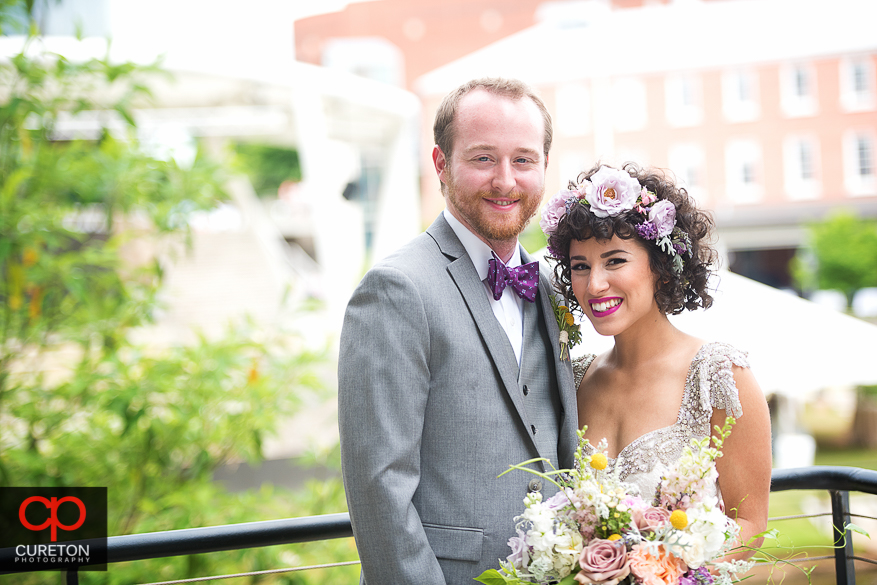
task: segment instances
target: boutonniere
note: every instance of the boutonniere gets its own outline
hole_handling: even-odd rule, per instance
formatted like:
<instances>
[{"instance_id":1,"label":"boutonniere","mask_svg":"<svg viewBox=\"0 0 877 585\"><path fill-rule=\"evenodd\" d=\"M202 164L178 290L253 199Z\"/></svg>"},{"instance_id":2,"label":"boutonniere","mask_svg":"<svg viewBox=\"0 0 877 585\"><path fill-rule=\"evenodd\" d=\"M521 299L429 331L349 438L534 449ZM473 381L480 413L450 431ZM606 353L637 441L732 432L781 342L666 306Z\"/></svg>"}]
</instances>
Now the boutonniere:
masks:
<instances>
[{"instance_id":1,"label":"boutonniere","mask_svg":"<svg viewBox=\"0 0 877 585\"><path fill-rule=\"evenodd\" d=\"M581 342L581 334L579 325L575 323L574 317L567 307L559 304L559 302L552 294L550 297L553 309L560 331L559 335L560 355L560 360L569 360L569 351L576 345Z\"/></svg>"}]
</instances>

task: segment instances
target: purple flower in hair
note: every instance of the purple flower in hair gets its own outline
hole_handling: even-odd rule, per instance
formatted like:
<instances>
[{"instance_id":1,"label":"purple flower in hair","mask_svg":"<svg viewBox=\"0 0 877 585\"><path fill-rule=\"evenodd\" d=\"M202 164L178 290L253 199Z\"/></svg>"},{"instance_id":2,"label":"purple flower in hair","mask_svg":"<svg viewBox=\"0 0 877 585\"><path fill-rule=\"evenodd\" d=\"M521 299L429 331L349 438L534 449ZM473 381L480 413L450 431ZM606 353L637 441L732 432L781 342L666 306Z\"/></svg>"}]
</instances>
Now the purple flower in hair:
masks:
<instances>
[{"instance_id":1,"label":"purple flower in hair","mask_svg":"<svg viewBox=\"0 0 877 585\"><path fill-rule=\"evenodd\" d=\"M637 232L643 239L650 240L654 240L658 237L658 232L654 224L648 221L641 224L636 225L635 228Z\"/></svg>"}]
</instances>

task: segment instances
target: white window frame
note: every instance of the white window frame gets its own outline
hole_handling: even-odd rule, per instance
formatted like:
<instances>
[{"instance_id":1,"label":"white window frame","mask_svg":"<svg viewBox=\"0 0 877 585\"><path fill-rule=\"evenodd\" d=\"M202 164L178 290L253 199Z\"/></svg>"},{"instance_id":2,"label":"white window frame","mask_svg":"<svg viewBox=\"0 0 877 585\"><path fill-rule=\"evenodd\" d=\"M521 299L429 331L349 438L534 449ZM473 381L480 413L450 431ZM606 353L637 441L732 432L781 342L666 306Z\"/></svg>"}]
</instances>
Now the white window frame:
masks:
<instances>
[{"instance_id":1,"label":"white window frame","mask_svg":"<svg viewBox=\"0 0 877 585\"><path fill-rule=\"evenodd\" d=\"M816 137L808 135L790 135L785 138L783 142L784 187L787 198L793 201L803 201L819 199L822 195L821 171L819 143ZM805 152L809 152L810 162L810 176L807 176L803 158Z\"/></svg>"},{"instance_id":2,"label":"white window frame","mask_svg":"<svg viewBox=\"0 0 877 585\"><path fill-rule=\"evenodd\" d=\"M877 137L873 128L866 129L855 129L845 132L843 139L844 184L848 194L853 197L877 195ZM870 172L863 175L861 165L861 152L860 145L863 140L870 151L869 154L870 164L868 168Z\"/></svg>"},{"instance_id":3,"label":"white window frame","mask_svg":"<svg viewBox=\"0 0 877 585\"><path fill-rule=\"evenodd\" d=\"M758 78L757 72L749 69L738 69L723 72L722 79L723 112L727 121L734 123L754 121L760 117L761 113ZM741 95L740 89L745 84L748 88L748 95Z\"/></svg>"},{"instance_id":4,"label":"white window frame","mask_svg":"<svg viewBox=\"0 0 877 585\"><path fill-rule=\"evenodd\" d=\"M744 139L730 140L725 146L725 171L727 196L730 201L737 204L748 204L761 202L764 195L762 164L762 147L757 141ZM748 181L745 177L746 171L752 173L752 180Z\"/></svg>"},{"instance_id":5,"label":"white window frame","mask_svg":"<svg viewBox=\"0 0 877 585\"><path fill-rule=\"evenodd\" d=\"M788 63L780 68L781 108L786 117L804 117L813 116L818 113L818 99L817 92L818 84L815 67L809 63ZM802 95L798 90L798 80L800 73L806 77L806 88Z\"/></svg>"},{"instance_id":6,"label":"white window frame","mask_svg":"<svg viewBox=\"0 0 877 585\"><path fill-rule=\"evenodd\" d=\"M840 60L840 88L841 92L840 99L843 110L850 112L856 112L873 110L877 105L877 95L874 60L868 55L846 57ZM865 76L863 88L857 88L857 70Z\"/></svg>"},{"instance_id":7,"label":"white window frame","mask_svg":"<svg viewBox=\"0 0 877 585\"><path fill-rule=\"evenodd\" d=\"M687 73L668 75L665 81L665 110L668 123L673 126L680 127L687 127L700 125L703 120L703 102L701 78L695 74Z\"/></svg>"}]
</instances>

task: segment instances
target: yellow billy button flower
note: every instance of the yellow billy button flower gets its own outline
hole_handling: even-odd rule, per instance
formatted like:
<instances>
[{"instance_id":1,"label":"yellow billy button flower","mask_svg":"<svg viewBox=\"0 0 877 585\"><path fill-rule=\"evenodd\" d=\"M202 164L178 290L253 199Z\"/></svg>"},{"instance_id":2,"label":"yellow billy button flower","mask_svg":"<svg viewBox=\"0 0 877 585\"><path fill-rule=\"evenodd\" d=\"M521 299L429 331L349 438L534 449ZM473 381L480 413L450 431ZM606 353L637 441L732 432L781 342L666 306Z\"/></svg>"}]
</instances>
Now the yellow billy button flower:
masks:
<instances>
[{"instance_id":1,"label":"yellow billy button flower","mask_svg":"<svg viewBox=\"0 0 877 585\"><path fill-rule=\"evenodd\" d=\"M620 540L623 537L619 534L613 534L608 536L607 540L612 541Z\"/></svg>"},{"instance_id":2,"label":"yellow billy button flower","mask_svg":"<svg viewBox=\"0 0 877 585\"><path fill-rule=\"evenodd\" d=\"M591 467L597 470L602 470L606 468L608 464L608 460L605 454L601 453L597 453L592 456L590 463Z\"/></svg>"},{"instance_id":3,"label":"yellow billy button flower","mask_svg":"<svg viewBox=\"0 0 877 585\"><path fill-rule=\"evenodd\" d=\"M678 530L682 530L686 528L688 524L688 520L687 515L683 510L676 510L671 513L669 520L671 524L674 528Z\"/></svg>"},{"instance_id":4,"label":"yellow billy button flower","mask_svg":"<svg viewBox=\"0 0 877 585\"><path fill-rule=\"evenodd\" d=\"M574 316L570 313L568 312L564 314L564 318L567 325L572 327L575 323Z\"/></svg>"}]
</instances>

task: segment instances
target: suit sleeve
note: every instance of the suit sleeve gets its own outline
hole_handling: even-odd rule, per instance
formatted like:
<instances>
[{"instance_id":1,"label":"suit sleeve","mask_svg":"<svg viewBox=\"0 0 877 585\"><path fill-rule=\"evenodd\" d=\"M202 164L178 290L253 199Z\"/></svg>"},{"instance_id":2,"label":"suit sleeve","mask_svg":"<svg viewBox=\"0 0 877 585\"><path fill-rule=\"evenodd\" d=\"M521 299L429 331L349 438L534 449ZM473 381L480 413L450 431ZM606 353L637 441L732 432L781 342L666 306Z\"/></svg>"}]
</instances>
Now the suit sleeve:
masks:
<instances>
[{"instance_id":1,"label":"suit sleeve","mask_svg":"<svg viewBox=\"0 0 877 585\"><path fill-rule=\"evenodd\" d=\"M420 451L429 386L429 328L426 309L413 282L398 269L378 266L367 274L349 302L342 327L339 360L339 422L343 476L350 516L366 582L373 585L399 583L444 584L442 571L428 542L412 499L420 480Z\"/></svg>"}]
</instances>

